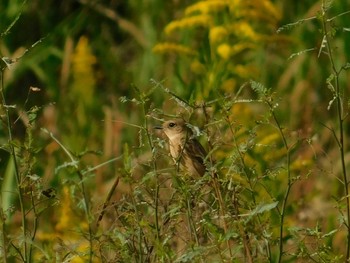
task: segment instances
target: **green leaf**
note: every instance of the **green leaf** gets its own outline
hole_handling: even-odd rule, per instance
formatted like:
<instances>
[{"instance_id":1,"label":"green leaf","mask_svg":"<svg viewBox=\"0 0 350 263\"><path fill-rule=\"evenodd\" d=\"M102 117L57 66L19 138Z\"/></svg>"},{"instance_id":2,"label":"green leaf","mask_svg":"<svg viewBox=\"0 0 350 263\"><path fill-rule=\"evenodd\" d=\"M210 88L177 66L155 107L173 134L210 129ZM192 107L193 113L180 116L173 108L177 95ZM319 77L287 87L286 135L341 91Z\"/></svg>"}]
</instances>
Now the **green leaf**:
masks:
<instances>
[{"instance_id":1,"label":"green leaf","mask_svg":"<svg viewBox=\"0 0 350 263\"><path fill-rule=\"evenodd\" d=\"M265 204L260 204L253 210L249 213L245 214L240 215L242 216L246 216L251 217L255 215L263 213L269 211L273 209L278 205L278 201L276 201L271 203Z\"/></svg>"},{"instance_id":2,"label":"green leaf","mask_svg":"<svg viewBox=\"0 0 350 263\"><path fill-rule=\"evenodd\" d=\"M250 81L251 87L253 90L254 91L260 96L258 97L265 97L268 93L268 89L262 84L258 82L252 80Z\"/></svg>"},{"instance_id":3,"label":"green leaf","mask_svg":"<svg viewBox=\"0 0 350 263\"><path fill-rule=\"evenodd\" d=\"M256 207L253 211L252 214L254 211L254 214L259 214L264 212L269 211L273 209L278 205L278 201L275 201L275 202L267 204L261 204Z\"/></svg>"}]
</instances>

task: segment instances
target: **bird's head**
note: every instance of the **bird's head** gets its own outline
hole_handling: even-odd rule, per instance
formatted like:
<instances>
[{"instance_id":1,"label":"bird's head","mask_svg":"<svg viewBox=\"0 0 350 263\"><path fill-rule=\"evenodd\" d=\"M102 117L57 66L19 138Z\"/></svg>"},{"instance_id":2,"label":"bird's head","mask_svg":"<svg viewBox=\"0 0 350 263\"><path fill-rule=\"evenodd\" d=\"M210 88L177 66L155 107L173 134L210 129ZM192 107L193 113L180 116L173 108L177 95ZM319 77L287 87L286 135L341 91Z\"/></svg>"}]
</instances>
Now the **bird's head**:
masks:
<instances>
[{"instance_id":1,"label":"bird's head","mask_svg":"<svg viewBox=\"0 0 350 263\"><path fill-rule=\"evenodd\" d=\"M171 120L164 122L162 126L155 127L158 129L162 129L165 134L168 138L171 141L178 138L181 139L186 137L190 131L190 130L186 125L185 121L181 119L174 119L176 120Z\"/></svg>"}]
</instances>

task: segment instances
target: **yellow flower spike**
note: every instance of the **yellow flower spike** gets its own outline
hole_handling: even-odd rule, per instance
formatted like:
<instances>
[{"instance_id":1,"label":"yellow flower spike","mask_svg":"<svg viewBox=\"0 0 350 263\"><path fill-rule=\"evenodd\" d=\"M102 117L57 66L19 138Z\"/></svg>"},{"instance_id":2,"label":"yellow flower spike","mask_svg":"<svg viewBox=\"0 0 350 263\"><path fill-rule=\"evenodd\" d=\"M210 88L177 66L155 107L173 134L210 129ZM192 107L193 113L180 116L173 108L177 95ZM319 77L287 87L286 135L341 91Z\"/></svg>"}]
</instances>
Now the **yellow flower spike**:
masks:
<instances>
[{"instance_id":1,"label":"yellow flower spike","mask_svg":"<svg viewBox=\"0 0 350 263\"><path fill-rule=\"evenodd\" d=\"M241 39L247 39L255 41L259 40L259 36L252 27L251 25L246 22L238 22L240 23L236 23L233 25L231 27L232 32L236 35Z\"/></svg>"},{"instance_id":2,"label":"yellow flower spike","mask_svg":"<svg viewBox=\"0 0 350 263\"><path fill-rule=\"evenodd\" d=\"M231 47L231 54L232 56L237 54L243 51L248 49L252 49L256 48L256 45L252 43L242 42L244 43L240 43L235 45Z\"/></svg>"},{"instance_id":3,"label":"yellow flower spike","mask_svg":"<svg viewBox=\"0 0 350 263\"><path fill-rule=\"evenodd\" d=\"M209 1L201 1L194 4L185 9L185 14L188 15L189 15L197 12L203 14L207 14L209 13L221 11L223 9L228 6L230 1L226 0L213 0Z\"/></svg>"},{"instance_id":4,"label":"yellow flower spike","mask_svg":"<svg viewBox=\"0 0 350 263\"><path fill-rule=\"evenodd\" d=\"M205 73L206 71L206 69L204 65L197 60L195 60L191 63L190 67L191 71L196 74L200 75Z\"/></svg>"},{"instance_id":5,"label":"yellow flower spike","mask_svg":"<svg viewBox=\"0 0 350 263\"><path fill-rule=\"evenodd\" d=\"M231 78L232 79L228 79L223 82L221 86L221 89L224 90L224 91L229 93L235 90L237 83L237 81L236 80Z\"/></svg>"},{"instance_id":6,"label":"yellow flower spike","mask_svg":"<svg viewBox=\"0 0 350 263\"><path fill-rule=\"evenodd\" d=\"M164 30L166 34L170 34L174 31L180 29L196 27L200 26L205 27L210 27L213 23L213 19L211 16L207 15L197 15L195 16L188 17L178 20L174 21L170 23L166 26Z\"/></svg>"},{"instance_id":7,"label":"yellow flower spike","mask_svg":"<svg viewBox=\"0 0 350 263\"><path fill-rule=\"evenodd\" d=\"M217 49L217 54L218 52L219 56L225 60L228 60L230 58L231 54L231 49L230 45L229 45L225 43L220 45L219 45Z\"/></svg>"},{"instance_id":8,"label":"yellow flower spike","mask_svg":"<svg viewBox=\"0 0 350 263\"><path fill-rule=\"evenodd\" d=\"M55 227L56 231L61 232L63 232L72 227L72 225L71 224L75 221L73 220L74 216L73 212L71 209L71 199L69 189L67 186L64 186L62 195L62 199L60 209L60 215L59 220L56 225Z\"/></svg>"},{"instance_id":9,"label":"yellow flower spike","mask_svg":"<svg viewBox=\"0 0 350 263\"><path fill-rule=\"evenodd\" d=\"M259 10L263 10L264 13L271 17L272 16L274 20L280 20L281 18L281 11L279 11L273 3L269 0L255 0L256 9Z\"/></svg>"},{"instance_id":10,"label":"yellow flower spike","mask_svg":"<svg viewBox=\"0 0 350 263\"><path fill-rule=\"evenodd\" d=\"M311 159L307 159L300 157L299 157L294 161L292 162L291 167L290 167L292 171L301 171L308 168L312 165L312 161Z\"/></svg>"},{"instance_id":11,"label":"yellow flower spike","mask_svg":"<svg viewBox=\"0 0 350 263\"><path fill-rule=\"evenodd\" d=\"M230 8L237 8L241 6L242 6L242 0L231 0L230 3Z\"/></svg>"},{"instance_id":12,"label":"yellow flower spike","mask_svg":"<svg viewBox=\"0 0 350 263\"><path fill-rule=\"evenodd\" d=\"M76 107L77 111L76 113L78 126L82 127L89 123L88 112L94 104L94 97L96 85L96 79L94 66L97 61L96 57L94 56L90 47L89 40L86 36L81 36L79 40L74 51L72 58L72 78L71 91L72 97L77 103Z\"/></svg>"},{"instance_id":13,"label":"yellow flower spike","mask_svg":"<svg viewBox=\"0 0 350 263\"><path fill-rule=\"evenodd\" d=\"M169 42L166 42L155 45L153 48L153 52L156 53L162 54L167 53L173 53L181 55L190 55L192 56L197 54L197 52L190 48L183 45L173 43Z\"/></svg>"},{"instance_id":14,"label":"yellow flower spike","mask_svg":"<svg viewBox=\"0 0 350 263\"><path fill-rule=\"evenodd\" d=\"M218 26L210 29L209 34L210 43L213 44L221 42L225 39L228 34L228 32L226 28L222 26Z\"/></svg>"},{"instance_id":15,"label":"yellow flower spike","mask_svg":"<svg viewBox=\"0 0 350 263\"><path fill-rule=\"evenodd\" d=\"M276 25L274 24L281 19L281 11L277 9L273 3L269 0L253 0L240 3L239 6L234 6L230 3L230 14L237 18L240 18L246 21L255 21L264 22L268 27L268 24Z\"/></svg>"},{"instance_id":16,"label":"yellow flower spike","mask_svg":"<svg viewBox=\"0 0 350 263\"><path fill-rule=\"evenodd\" d=\"M75 52L73 58L73 66L75 71L79 73L86 74L90 74L90 65L94 65L97 61L96 57L92 54L90 49L89 42L88 38L84 36L81 36L77 44Z\"/></svg>"},{"instance_id":17,"label":"yellow flower spike","mask_svg":"<svg viewBox=\"0 0 350 263\"><path fill-rule=\"evenodd\" d=\"M215 78L215 74L212 72L210 72L208 76L208 86L212 86L213 82L214 84Z\"/></svg>"},{"instance_id":18,"label":"yellow flower spike","mask_svg":"<svg viewBox=\"0 0 350 263\"><path fill-rule=\"evenodd\" d=\"M259 74L257 73L259 72L254 66L250 65L237 65L235 66L233 71L240 77L244 79L248 79Z\"/></svg>"},{"instance_id":19,"label":"yellow flower spike","mask_svg":"<svg viewBox=\"0 0 350 263\"><path fill-rule=\"evenodd\" d=\"M279 133L276 132L265 136L258 142L257 143L255 147L255 151L258 153L262 153L271 150L271 146L275 146L276 144L280 143L281 138Z\"/></svg>"},{"instance_id":20,"label":"yellow flower spike","mask_svg":"<svg viewBox=\"0 0 350 263\"><path fill-rule=\"evenodd\" d=\"M233 16L231 17L240 18L241 16L242 9L244 9L244 5L241 0L231 0L229 4L230 14Z\"/></svg>"}]
</instances>

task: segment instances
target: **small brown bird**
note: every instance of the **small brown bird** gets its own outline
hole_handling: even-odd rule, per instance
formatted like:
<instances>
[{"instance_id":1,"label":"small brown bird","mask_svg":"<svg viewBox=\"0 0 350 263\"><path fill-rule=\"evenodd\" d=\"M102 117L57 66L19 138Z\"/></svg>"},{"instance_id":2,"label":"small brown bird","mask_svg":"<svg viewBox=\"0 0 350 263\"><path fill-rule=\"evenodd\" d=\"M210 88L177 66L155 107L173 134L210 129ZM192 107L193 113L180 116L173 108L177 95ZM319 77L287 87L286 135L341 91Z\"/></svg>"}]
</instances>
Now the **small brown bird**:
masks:
<instances>
[{"instance_id":1,"label":"small brown bird","mask_svg":"<svg viewBox=\"0 0 350 263\"><path fill-rule=\"evenodd\" d=\"M171 155L174 160L175 164L179 164L181 169L182 170L189 175L194 177L203 176L206 170L204 160L208 154L203 147L194 137L192 131L186 124L182 119L176 119L167 121L160 127L155 127L163 130L168 139L170 152Z\"/></svg>"}]
</instances>

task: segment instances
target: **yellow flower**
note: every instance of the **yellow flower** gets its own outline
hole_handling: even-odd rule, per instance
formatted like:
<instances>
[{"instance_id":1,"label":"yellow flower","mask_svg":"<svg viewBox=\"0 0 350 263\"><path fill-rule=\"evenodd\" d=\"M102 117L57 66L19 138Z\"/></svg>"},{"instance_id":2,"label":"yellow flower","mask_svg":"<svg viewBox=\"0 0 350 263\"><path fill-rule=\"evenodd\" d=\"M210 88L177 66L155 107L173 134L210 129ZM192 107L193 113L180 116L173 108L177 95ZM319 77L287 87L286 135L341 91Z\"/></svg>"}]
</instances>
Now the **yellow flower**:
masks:
<instances>
[{"instance_id":1,"label":"yellow flower","mask_svg":"<svg viewBox=\"0 0 350 263\"><path fill-rule=\"evenodd\" d=\"M95 72L94 68L94 64L96 64L97 60L93 54L90 47L88 37L82 36L79 40L73 54L72 63L72 76L73 80L71 85L72 87L72 96L77 103L76 107L77 111L77 122L80 127L86 125L89 121L87 117L88 113L87 112L94 102L94 97L96 82Z\"/></svg>"},{"instance_id":2,"label":"yellow flower","mask_svg":"<svg viewBox=\"0 0 350 263\"><path fill-rule=\"evenodd\" d=\"M241 39L247 39L255 41L259 39L259 37L257 33L254 30L251 25L246 22L238 22L240 23L236 23L231 26L232 30L232 33L233 31L235 35Z\"/></svg>"},{"instance_id":3,"label":"yellow flower","mask_svg":"<svg viewBox=\"0 0 350 263\"><path fill-rule=\"evenodd\" d=\"M247 79L253 77L251 76L256 76L258 71L255 67L251 65L252 66L246 65L236 65L233 70L238 76L244 79Z\"/></svg>"},{"instance_id":4,"label":"yellow flower","mask_svg":"<svg viewBox=\"0 0 350 263\"><path fill-rule=\"evenodd\" d=\"M301 170L309 168L312 164L312 160L309 158L298 157L291 165L291 170L296 171L301 171Z\"/></svg>"},{"instance_id":5,"label":"yellow flower","mask_svg":"<svg viewBox=\"0 0 350 263\"><path fill-rule=\"evenodd\" d=\"M230 58L231 54L231 48L228 44L224 43L224 44L219 45L217 49L217 54L218 52L219 56L226 60Z\"/></svg>"},{"instance_id":6,"label":"yellow flower","mask_svg":"<svg viewBox=\"0 0 350 263\"><path fill-rule=\"evenodd\" d=\"M215 74L212 72L210 72L208 76L208 82L210 86L214 81L215 79Z\"/></svg>"},{"instance_id":7,"label":"yellow flower","mask_svg":"<svg viewBox=\"0 0 350 263\"><path fill-rule=\"evenodd\" d=\"M66 186L64 186L63 190L61 206L60 207L60 213L59 220L56 225L55 228L58 232L63 232L68 229L72 228L72 223L74 226L74 219L75 217L73 212L71 208L71 199L69 191L69 188Z\"/></svg>"},{"instance_id":8,"label":"yellow flower","mask_svg":"<svg viewBox=\"0 0 350 263\"><path fill-rule=\"evenodd\" d=\"M221 86L222 87L220 88L226 92L230 92L234 91L237 84L237 81L234 79L230 78L230 79L225 80Z\"/></svg>"},{"instance_id":9,"label":"yellow flower","mask_svg":"<svg viewBox=\"0 0 350 263\"><path fill-rule=\"evenodd\" d=\"M193 73L200 75L201 74L202 74L206 72L206 69L204 65L197 60L195 60L191 63L190 68Z\"/></svg>"},{"instance_id":10,"label":"yellow flower","mask_svg":"<svg viewBox=\"0 0 350 263\"><path fill-rule=\"evenodd\" d=\"M196 55L196 51L195 51L192 49L183 45L173 43L169 42L165 42L163 43L158 44L153 48L153 52L158 53L162 53L160 54L167 53L171 53L189 55Z\"/></svg>"},{"instance_id":11,"label":"yellow flower","mask_svg":"<svg viewBox=\"0 0 350 263\"><path fill-rule=\"evenodd\" d=\"M164 30L166 34L170 34L177 29L190 28L199 26L208 27L213 24L213 19L211 16L207 15L196 15L198 16L194 16L188 17L178 20L172 22L167 25Z\"/></svg>"},{"instance_id":12,"label":"yellow flower","mask_svg":"<svg viewBox=\"0 0 350 263\"><path fill-rule=\"evenodd\" d=\"M231 9L236 8L240 8L238 7L242 6L242 0L231 0L230 3L230 8L233 8Z\"/></svg>"},{"instance_id":13,"label":"yellow flower","mask_svg":"<svg viewBox=\"0 0 350 263\"><path fill-rule=\"evenodd\" d=\"M244 121L250 120L248 119L254 116L252 116L252 111L251 106L246 105L248 104L241 103L237 103L232 106L232 111L231 109L232 114L229 116L233 119L229 119L232 121L237 121L238 123L240 122L242 118ZM240 132L241 133L236 134L237 136L240 135L244 134L246 132L243 128Z\"/></svg>"},{"instance_id":14,"label":"yellow flower","mask_svg":"<svg viewBox=\"0 0 350 263\"><path fill-rule=\"evenodd\" d=\"M224 40L228 33L226 28L222 26L218 26L210 29L209 34L210 43L212 44L216 43L221 42Z\"/></svg>"},{"instance_id":15,"label":"yellow flower","mask_svg":"<svg viewBox=\"0 0 350 263\"><path fill-rule=\"evenodd\" d=\"M274 24L281 19L281 13L270 0L252 0L243 2L239 0L233 0L234 3L230 3L230 12L233 16L237 18L241 18L248 21L264 21L266 24L266 20L270 24Z\"/></svg>"},{"instance_id":16,"label":"yellow flower","mask_svg":"<svg viewBox=\"0 0 350 263\"><path fill-rule=\"evenodd\" d=\"M232 17L236 18L236 19L241 17L242 15L242 9L243 11L245 7L244 2L242 4L242 0L231 0L229 6L230 11L230 15L232 15Z\"/></svg>"},{"instance_id":17,"label":"yellow flower","mask_svg":"<svg viewBox=\"0 0 350 263\"><path fill-rule=\"evenodd\" d=\"M252 49L256 48L256 45L252 43L242 42L243 43L239 43L231 47L231 55L235 55L243 51L244 50L248 49Z\"/></svg>"},{"instance_id":18,"label":"yellow flower","mask_svg":"<svg viewBox=\"0 0 350 263\"><path fill-rule=\"evenodd\" d=\"M73 57L73 65L75 72L82 74L91 74L91 66L95 64L97 60L96 58L91 52L88 38L84 36L81 36L79 40L76 47Z\"/></svg>"},{"instance_id":19,"label":"yellow flower","mask_svg":"<svg viewBox=\"0 0 350 263\"><path fill-rule=\"evenodd\" d=\"M228 5L230 1L224 0L213 0L209 1L201 1L194 4L185 9L185 14L187 15L192 14L198 12L204 14L206 14L212 12L217 12L223 9Z\"/></svg>"},{"instance_id":20,"label":"yellow flower","mask_svg":"<svg viewBox=\"0 0 350 263\"><path fill-rule=\"evenodd\" d=\"M272 133L263 137L256 145L256 146L261 147L261 146L264 147L277 144L277 142L279 142L281 140L280 135L278 132L273 132L275 133Z\"/></svg>"},{"instance_id":21,"label":"yellow flower","mask_svg":"<svg viewBox=\"0 0 350 263\"><path fill-rule=\"evenodd\" d=\"M264 13L269 16L273 18L275 19L273 20L280 20L281 18L281 13L270 0L255 0L257 6L256 7L257 10L264 10L260 13Z\"/></svg>"}]
</instances>

